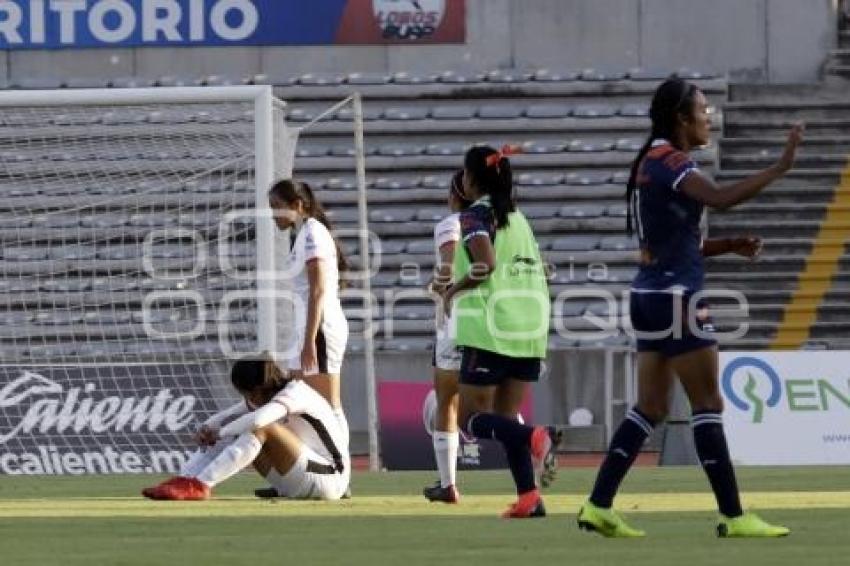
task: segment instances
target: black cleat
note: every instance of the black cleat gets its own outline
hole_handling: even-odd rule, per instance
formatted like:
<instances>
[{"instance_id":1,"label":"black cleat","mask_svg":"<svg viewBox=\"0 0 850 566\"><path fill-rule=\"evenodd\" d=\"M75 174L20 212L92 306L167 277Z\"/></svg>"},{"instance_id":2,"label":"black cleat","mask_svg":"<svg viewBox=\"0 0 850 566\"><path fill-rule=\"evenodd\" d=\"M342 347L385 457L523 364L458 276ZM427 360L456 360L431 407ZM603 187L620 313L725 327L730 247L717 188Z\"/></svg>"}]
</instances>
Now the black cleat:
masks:
<instances>
[{"instance_id":1,"label":"black cleat","mask_svg":"<svg viewBox=\"0 0 850 566\"><path fill-rule=\"evenodd\" d=\"M460 500L460 495L456 487L453 485L445 487L441 486L440 482L438 482L433 486L424 488L422 492L425 498L432 502L441 502L449 504L457 504Z\"/></svg>"}]
</instances>

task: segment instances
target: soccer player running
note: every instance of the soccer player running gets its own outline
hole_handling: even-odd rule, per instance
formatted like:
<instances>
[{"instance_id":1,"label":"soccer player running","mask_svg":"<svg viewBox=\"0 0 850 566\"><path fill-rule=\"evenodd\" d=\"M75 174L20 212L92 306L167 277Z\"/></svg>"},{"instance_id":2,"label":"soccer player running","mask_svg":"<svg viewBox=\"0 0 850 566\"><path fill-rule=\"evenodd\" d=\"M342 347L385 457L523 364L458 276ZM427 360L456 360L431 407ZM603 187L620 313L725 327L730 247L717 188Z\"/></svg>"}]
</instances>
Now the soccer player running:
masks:
<instances>
[{"instance_id":1,"label":"soccer player running","mask_svg":"<svg viewBox=\"0 0 850 566\"><path fill-rule=\"evenodd\" d=\"M342 407L340 391L340 374L348 336L348 324L339 299L340 273L345 272L348 266L345 258L331 232L332 227L320 203L307 183L293 180L284 180L275 184L269 192L269 200L277 227L283 231L290 230L290 250L281 269L284 278L291 282L294 307L293 327L295 334L292 351L297 354L282 362L284 369L296 372L300 378L320 393L333 408L346 437L349 433L347 420Z\"/></svg>"},{"instance_id":2,"label":"soccer player running","mask_svg":"<svg viewBox=\"0 0 850 566\"><path fill-rule=\"evenodd\" d=\"M502 515L506 518L545 517L545 510L536 480L553 461L554 432L548 428L527 426L506 415L516 415L525 396L529 383L538 380L548 344L550 303L546 274L535 237L524 215L516 209L508 147L498 151L489 147L473 147L465 155L463 180L464 196L474 204L460 214L463 248L454 254L453 267L455 281L444 293L444 305L456 320L456 342L463 349L459 381L460 401L459 422L470 435L480 439L495 439L503 445L519 499Z\"/></svg>"},{"instance_id":3,"label":"soccer player running","mask_svg":"<svg viewBox=\"0 0 850 566\"><path fill-rule=\"evenodd\" d=\"M629 207L628 230L632 231L632 210L641 246L641 266L631 288L630 318L637 335L638 363L638 402L616 430L589 499L580 510L577 521L580 527L610 537L641 537L646 533L629 526L612 508L614 496L647 437L668 412L668 400L674 378L679 377L692 407L692 429L698 457L711 485L721 514L717 534L726 537L774 537L788 535L789 529L767 523L753 513L744 514L721 420L723 404L718 385L718 351L716 342L702 327L708 322L706 306L691 299L703 289L704 273L699 222L705 206L723 210L752 198L791 169L803 130L801 124L791 129L782 157L771 167L739 182L720 187L699 171L688 151L710 142L710 121L706 98L696 86L673 77L658 86L651 104L652 133L633 164L626 196Z\"/></svg>"},{"instance_id":4,"label":"soccer player running","mask_svg":"<svg viewBox=\"0 0 850 566\"><path fill-rule=\"evenodd\" d=\"M436 393L437 407L432 440L440 480L434 485L423 488L423 495L430 501L454 504L459 502L460 496L457 486L456 475L459 436L457 424L458 399L458 383L461 358L461 353L454 340L454 330L450 315L438 306L435 318L437 327L433 361L434 373L434 388ZM430 286L434 293L443 293L452 281L452 265L457 244L461 238L460 213L472 203L465 198L463 191L463 169L452 176L448 200L448 206L452 213L436 224L434 231L434 236L437 259L435 276Z\"/></svg>"},{"instance_id":5,"label":"soccer player running","mask_svg":"<svg viewBox=\"0 0 850 566\"><path fill-rule=\"evenodd\" d=\"M350 461L347 437L329 403L310 386L298 379L286 379L270 360L242 359L233 364L230 381L244 399L207 420L198 432L197 440L200 447L183 467L180 475L142 492L145 497L156 500L201 500L210 498L213 488L247 467L251 464L265 478L279 496L297 499L339 500L347 490L350 478Z\"/></svg>"}]
</instances>

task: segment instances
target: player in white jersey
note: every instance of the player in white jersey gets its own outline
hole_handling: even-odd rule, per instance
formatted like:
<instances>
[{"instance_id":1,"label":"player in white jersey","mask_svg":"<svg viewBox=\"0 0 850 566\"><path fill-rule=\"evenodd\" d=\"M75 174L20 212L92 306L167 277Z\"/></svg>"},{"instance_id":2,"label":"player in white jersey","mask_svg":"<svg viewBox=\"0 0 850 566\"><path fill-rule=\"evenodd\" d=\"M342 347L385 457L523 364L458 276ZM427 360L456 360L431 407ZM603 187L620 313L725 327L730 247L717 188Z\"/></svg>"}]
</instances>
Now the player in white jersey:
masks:
<instances>
[{"instance_id":1,"label":"player in white jersey","mask_svg":"<svg viewBox=\"0 0 850 566\"><path fill-rule=\"evenodd\" d=\"M435 313L436 333L433 362L434 370L434 384L437 406L435 414L432 438L440 479L436 484L423 489L423 495L431 501L454 503L459 502L459 493L456 486L456 473L459 438L457 422L458 400L458 373L460 369L461 354L454 340L454 328L450 316L446 315L442 305L438 305ZM434 280L431 284L431 290L439 294L452 280L452 264L457 242L461 239L459 213L471 203L463 197L462 188L463 170L454 175L451 182L448 204L452 213L435 226L434 234L437 262Z\"/></svg>"},{"instance_id":2,"label":"player in white jersey","mask_svg":"<svg viewBox=\"0 0 850 566\"><path fill-rule=\"evenodd\" d=\"M265 478L279 496L297 499L339 500L348 488L351 469L347 435L343 431L333 410L326 400L300 379L286 379L271 361L255 359L243 359L236 362L231 372L231 381L244 400L206 420L196 437L200 447L183 467L180 475L142 492L145 497L157 500L200 500L209 498L214 487L251 465Z\"/></svg>"},{"instance_id":3,"label":"player in white jersey","mask_svg":"<svg viewBox=\"0 0 850 566\"><path fill-rule=\"evenodd\" d=\"M285 369L292 371L322 395L334 409L347 436L348 424L342 408L340 392L340 374L348 336L348 324L339 299L340 274L347 270L347 262L331 232L331 226L320 203L307 183L291 180L284 180L275 184L269 192L269 200L278 229L289 232L290 251L283 259L284 265L279 267L281 277L292 295L294 336L282 365Z\"/></svg>"}]
</instances>

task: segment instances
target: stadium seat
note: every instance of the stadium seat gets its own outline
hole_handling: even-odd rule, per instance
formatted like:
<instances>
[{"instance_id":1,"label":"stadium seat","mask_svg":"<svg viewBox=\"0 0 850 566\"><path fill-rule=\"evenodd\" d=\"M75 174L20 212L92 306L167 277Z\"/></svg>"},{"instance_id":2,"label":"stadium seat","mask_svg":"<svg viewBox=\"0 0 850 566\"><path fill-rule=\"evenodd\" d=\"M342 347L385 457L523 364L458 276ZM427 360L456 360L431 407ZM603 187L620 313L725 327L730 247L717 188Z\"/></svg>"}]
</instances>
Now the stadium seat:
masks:
<instances>
[{"instance_id":1,"label":"stadium seat","mask_svg":"<svg viewBox=\"0 0 850 566\"><path fill-rule=\"evenodd\" d=\"M465 154L468 146L462 143L434 143L428 145L425 151L426 155L447 156L461 156Z\"/></svg>"},{"instance_id":2,"label":"stadium seat","mask_svg":"<svg viewBox=\"0 0 850 566\"><path fill-rule=\"evenodd\" d=\"M610 182L612 174L604 171L586 171L582 172L574 172L567 174L564 180L567 185L579 185L583 186L598 185L602 185Z\"/></svg>"},{"instance_id":3,"label":"stadium seat","mask_svg":"<svg viewBox=\"0 0 850 566\"><path fill-rule=\"evenodd\" d=\"M5 248L2 252L4 260L11 261L22 262L43 260L48 259L48 249L44 248L30 247L12 247L10 248Z\"/></svg>"},{"instance_id":4,"label":"stadium seat","mask_svg":"<svg viewBox=\"0 0 850 566\"><path fill-rule=\"evenodd\" d=\"M566 145L564 142L554 141L529 141L522 144L523 152L527 154L554 154L561 153L566 149Z\"/></svg>"},{"instance_id":5,"label":"stadium seat","mask_svg":"<svg viewBox=\"0 0 850 566\"><path fill-rule=\"evenodd\" d=\"M623 236L608 236L602 238L600 241L600 249L604 251L619 251L638 250L637 239Z\"/></svg>"},{"instance_id":6,"label":"stadium seat","mask_svg":"<svg viewBox=\"0 0 850 566\"><path fill-rule=\"evenodd\" d=\"M343 83L345 78L343 75L335 73L306 73L297 78L297 84L303 86L337 86Z\"/></svg>"},{"instance_id":7,"label":"stadium seat","mask_svg":"<svg viewBox=\"0 0 850 566\"><path fill-rule=\"evenodd\" d=\"M364 122L379 120L382 116L382 110L376 106L367 104L363 106L363 118ZM340 121L347 122L351 122L354 118L354 111L350 108L344 108L336 113L335 118Z\"/></svg>"},{"instance_id":8,"label":"stadium seat","mask_svg":"<svg viewBox=\"0 0 850 566\"><path fill-rule=\"evenodd\" d=\"M568 237L557 238L553 243L551 249L554 251L591 251L598 248L600 240L597 236L572 236Z\"/></svg>"},{"instance_id":9,"label":"stadium seat","mask_svg":"<svg viewBox=\"0 0 850 566\"><path fill-rule=\"evenodd\" d=\"M485 105L478 108L477 113L478 118L487 120L488 119L504 119L506 120L519 118L523 113L523 107L516 104L500 104L498 105Z\"/></svg>"},{"instance_id":10,"label":"stadium seat","mask_svg":"<svg viewBox=\"0 0 850 566\"><path fill-rule=\"evenodd\" d=\"M416 188L414 181L407 177L402 178L392 177L381 177L375 180L374 188L386 190L404 190Z\"/></svg>"},{"instance_id":11,"label":"stadium seat","mask_svg":"<svg viewBox=\"0 0 850 566\"><path fill-rule=\"evenodd\" d=\"M524 114L527 118L538 119L560 119L568 117L571 113L571 108L565 105L559 104L534 104L529 106L525 109Z\"/></svg>"},{"instance_id":12,"label":"stadium seat","mask_svg":"<svg viewBox=\"0 0 850 566\"><path fill-rule=\"evenodd\" d=\"M115 88L137 88L145 86L148 86L147 81L138 77L117 77L108 81L108 86Z\"/></svg>"},{"instance_id":13,"label":"stadium seat","mask_svg":"<svg viewBox=\"0 0 850 566\"><path fill-rule=\"evenodd\" d=\"M96 259L97 254L95 249L90 247L76 246L71 247L65 246L57 246L49 249L47 258L53 260L66 260L70 261L91 260Z\"/></svg>"},{"instance_id":14,"label":"stadium seat","mask_svg":"<svg viewBox=\"0 0 850 566\"><path fill-rule=\"evenodd\" d=\"M619 107L618 113L620 116L627 117L646 118L649 114L649 110L648 106L641 104L627 104Z\"/></svg>"},{"instance_id":15,"label":"stadium seat","mask_svg":"<svg viewBox=\"0 0 850 566\"><path fill-rule=\"evenodd\" d=\"M392 157L405 157L421 155L425 149L422 146L414 144L406 144L394 143L396 144L384 145L378 148L377 155Z\"/></svg>"},{"instance_id":16,"label":"stadium seat","mask_svg":"<svg viewBox=\"0 0 850 566\"><path fill-rule=\"evenodd\" d=\"M487 72L485 77L488 82L499 84L508 84L523 83L529 81L533 73L532 72L515 69L498 69Z\"/></svg>"},{"instance_id":17,"label":"stadium seat","mask_svg":"<svg viewBox=\"0 0 850 566\"><path fill-rule=\"evenodd\" d=\"M409 241L406 247L406 253L411 254L429 254L436 253L434 239L420 239L422 240Z\"/></svg>"},{"instance_id":18,"label":"stadium seat","mask_svg":"<svg viewBox=\"0 0 850 566\"><path fill-rule=\"evenodd\" d=\"M671 75L671 72L657 69L648 69L637 67L639 68L634 68L628 71L627 76L629 79L639 81L650 81L659 82L663 81Z\"/></svg>"},{"instance_id":19,"label":"stadium seat","mask_svg":"<svg viewBox=\"0 0 850 566\"><path fill-rule=\"evenodd\" d=\"M598 118L608 118L616 115L616 110L613 106L605 104L596 104L592 105L589 104L585 105L579 105L573 109L572 116L579 118L593 119Z\"/></svg>"},{"instance_id":20,"label":"stadium seat","mask_svg":"<svg viewBox=\"0 0 850 566\"><path fill-rule=\"evenodd\" d=\"M298 123L303 121L304 123L312 121L316 116L315 112L300 108L289 108L286 116L289 121Z\"/></svg>"},{"instance_id":21,"label":"stadium seat","mask_svg":"<svg viewBox=\"0 0 850 566\"><path fill-rule=\"evenodd\" d=\"M570 70L540 69L533 74L533 80L540 82L570 82L578 79L579 75L576 71Z\"/></svg>"},{"instance_id":22,"label":"stadium seat","mask_svg":"<svg viewBox=\"0 0 850 566\"><path fill-rule=\"evenodd\" d=\"M430 115L433 120L466 120L473 119L476 114L477 107L465 105L451 105L449 106L437 106L432 109Z\"/></svg>"},{"instance_id":23,"label":"stadium seat","mask_svg":"<svg viewBox=\"0 0 850 566\"><path fill-rule=\"evenodd\" d=\"M456 71L450 70L439 74L438 79L439 82L449 84L470 84L479 83L484 80L484 74L472 71Z\"/></svg>"},{"instance_id":24,"label":"stadium seat","mask_svg":"<svg viewBox=\"0 0 850 566\"><path fill-rule=\"evenodd\" d=\"M352 85L382 85L389 84L392 77L389 75L384 73L364 72L349 73L345 78L345 83Z\"/></svg>"},{"instance_id":25,"label":"stadium seat","mask_svg":"<svg viewBox=\"0 0 850 566\"><path fill-rule=\"evenodd\" d=\"M621 151L631 153L636 153L642 148L644 141L637 139L622 138L624 139L618 139L614 147L617 151Z\"/></svg>"},{"instance_id":26,"label":"stadium seat","mask_svg":"<svg viewBox=\"0 0 850 566\"><path fill-rule=\"evenodd\" d=\"M596 141L592 140L588 141L584 140L572 140L567 146L567 150L571 152L586 153L609 151L613 147L613 143L608 141Z\"/></svg>"},{"instance_id":27,"label":"stadium seat","mask_svg":"<svg viewBox=\"0 0 850 566\"><path fill-rule=\"evenodd\" d=\"M427 73L407 72L403 71L401 72L397 72L392 75L392 82L396 84L405 85L413 85L432 84L437 82L437 76L434 74Z\"/></svg>"},{"instance_id":28,"label":"stadium seat","mask_svg":"<svg viewBox=\"0 0 850 566\"><path fill-rule=\"evenodd\" d=\"M556 217L558 212L557 207L549 204L521 204L520 209L527 218L532 219L551 219Z\"/></svg>"},{"instance_id":29,"label":"stadium seat","mask_svg":"<svg viewBox=\"0 0 850 566\"><path fill-rule=\"evenodd\" d=\"M389 107L384 110L383 116L384 120L399 121L424 120L428 118L429 112L428 108L413 106L408 107Z\"/></svg>"},{"instance_id":30,"label":"stadium seat","mask_svg":"<svg viewBox=\"0 0 850 566\"><path fill-rule=\"evenodd\" d=\"M414 219L416 211L410 208L402 209L383 209L373 210L369 212L369 218L370 222L382 222L389 223L408 222Z\"/></svg>"},{"instance_id":31,"label":"stadium seat","mask_svg":"<svg viewBox=\"0 0 850 566\"><path fill-rule=\"evenodd\" d=\"M625 218L627 215L627 208L625 204L617 203L618 204L613 204L607 207L605 212L606 216L620 218Z\"/></svg>"},{"instance_id":32,"label":"stadium seat","mask_svg":"<svg viewBox=\"0 0 850 566\"><path fill-rule=\"evenodd\" d=\"M596 218L603 216L605 212L605 207L601 205L591 204L574 204L572 205L566 205L560 208L558 212L558 215L563 218L573 219Z\"/></svg>"},{"instance_id":33,"label":"stadium seat","mask_svg":"<svg viewBox=\"0 0 850 566\"><path fill-rule=\"evenodd\" d=\"M621 80L626 77L626 73L621 71L608 70L604 70L589 68L590 69L585 69L580 72L579 77L582 81L598 82L609 81L614 81Z\"/></svg>"},{"instance_id":34,"label":"stadium seat","mask_svg":"<svg viewBox=\"0 0 850 566\"><path fill-rule=\"evenodd\" d=\"M537 174L523 173L514 179L516 184L522 186L551 186L558 185L564 182L564 175L560 174Z\"/></svg>"},{"instance_id":35,"label":"stadium seat","mask_svg":"<svg viewBox=\"0 0 850 566\"><path fill-rule=\"evenodd\" d=\"M326 156L331 152L331 148L325 146L305 144L298 144L296 148L296 157L303 158L309 158L322 157ZM353 147L352 152L353 154Z\"/></svg>"}]
</instances>

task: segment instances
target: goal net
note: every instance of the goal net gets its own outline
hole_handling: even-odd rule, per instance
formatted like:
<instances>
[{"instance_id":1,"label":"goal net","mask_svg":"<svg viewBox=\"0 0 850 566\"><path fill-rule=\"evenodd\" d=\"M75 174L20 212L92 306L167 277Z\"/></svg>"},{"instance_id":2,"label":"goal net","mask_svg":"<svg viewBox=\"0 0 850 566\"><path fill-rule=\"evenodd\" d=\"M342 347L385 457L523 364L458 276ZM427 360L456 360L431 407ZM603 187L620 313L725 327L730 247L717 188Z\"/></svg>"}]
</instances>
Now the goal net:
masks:
<instances>
[{"instance_id":1,"label":"goal net","mask_svg":"<svg viewBox=\"0 0 850 566\"><path fill-rule=\"evenodd\" d=\"M286 341L286 315L273 298L273 279L260 276L273 268L276 234L264 199L273 180L291 176L295 140L284 124L283 103L273 98L270 86L0 93L0 238L0 474L63 473L175 472L190 447L191 432L199 421L234 398L228 384L228 360L241 354L269 350Z\"/></svg>"}]
</instances>

